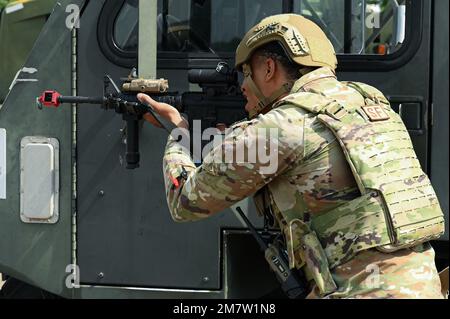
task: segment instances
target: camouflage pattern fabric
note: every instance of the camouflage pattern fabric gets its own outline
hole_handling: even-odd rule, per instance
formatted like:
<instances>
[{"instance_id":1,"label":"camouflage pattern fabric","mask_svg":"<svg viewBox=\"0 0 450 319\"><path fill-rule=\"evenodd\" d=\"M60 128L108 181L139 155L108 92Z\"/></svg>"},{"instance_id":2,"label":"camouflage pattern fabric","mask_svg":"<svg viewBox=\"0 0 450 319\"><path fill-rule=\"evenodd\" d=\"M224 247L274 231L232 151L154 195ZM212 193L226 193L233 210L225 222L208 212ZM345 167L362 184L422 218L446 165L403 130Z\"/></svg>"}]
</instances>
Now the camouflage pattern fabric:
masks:
<instances>
[{"instance_id":1,"label":"camouflage pattern fabric","mask_svg":"<svg viewBox=\"0 0 450 319\"><path fill-rule=\"evenodd\" d=\"M413 249L409 248L400 250L396 252L388 254L380 252L375 249L370 249L362 252L357 255L350 261L337 267L333 271L333 276L336 283L339 287L339 290L326 296L325 299L337 299L341 298L364 299L443 299L444 297L441 291L441 286L435 264L434 259L435 255L434 250L430 247L424 248L420 245ZM316 286L308 296L308 299L314 299L321 298Z\"/></svg>"},{"instance_id":2,"label":"camouflage pattern fabric","mask_svg":"<svg viewBox=\"0 0 450 319\"><path fill-rule=\"evenodd\" d=\"M285 235L291 267L302 268L308 262L307 277L315 282L315 287L310 297L349 298L357 297L398 298L441 298L439 278L434 265L432 250L417 252L406 249L390 254L371 249L358 252L352 259L334 267L328 275L327 259L307 258L304 252L313 252L309 256L324 256L314 237L316 233L302 230L296 220L309 224L315 218L359 198L361 193L339 143L332 132L313 114L287 102L254 119L236 124L229 130L223 142L210 152L200 167L194 165L188 151L169 137L163 162L167 200L174 221L193 221L206 218L263 189L269 199L269 204L279 227ZM295 83L291 93L309 92L327 95L347 105L361 106L366 102L362 95L337 80L332 70L324 67L308 73ZM221 157L236 158L238 150L249 149L256 143L263 143L264 139L277 145L276 159L277 165L274 170L267 170L267 159L256 155L256 161L249 163L231 162L220 162ZM370 273L365 272L367 267L377 262L381 275L380 282L387 283L370 289L364 288L364 280ZM187 171L188 179L181 179L182 167ZM276 137L270 137L269 129L277 130ZM174 186L174 180L180 181L179 187ZM410 277L405 281L406 274L416 274ZM261 131L266 133L265 138L261 138Z\"/></svg>"},{"instance_id":3,"label":"camouflage pattern fabric","mask_svg":"<svg viewBox=\"0 0 450 319\"><path fill-rule=\"evenodd\" d=\"M441 291L445 299L448 299L449 293L449 267L445 268L447 269L442 270L439 274L440 279L441 283Z\"/></svg>"}]
</instances>

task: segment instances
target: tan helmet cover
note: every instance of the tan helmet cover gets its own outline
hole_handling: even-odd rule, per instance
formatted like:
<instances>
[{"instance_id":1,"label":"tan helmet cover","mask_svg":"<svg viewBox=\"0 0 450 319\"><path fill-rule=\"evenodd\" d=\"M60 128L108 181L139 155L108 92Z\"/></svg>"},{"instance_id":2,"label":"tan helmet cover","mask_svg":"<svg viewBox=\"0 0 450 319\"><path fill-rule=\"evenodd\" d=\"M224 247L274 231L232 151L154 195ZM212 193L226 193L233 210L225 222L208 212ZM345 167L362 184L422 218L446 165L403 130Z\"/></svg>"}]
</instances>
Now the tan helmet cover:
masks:
<instances>
[{"instance_id":1,"label":"tan helmet cover","mask_svg":"<svg viewBox=\"0 0 450 319\"><path fill-rule=\"evenodd\" d=\"M281 14L268 17L264 19L258 24L249 30L240 43L236 51L236 60L235 65L238 70L242 70L242 64L248 61L255 50L267 43L277 41L281 44L293 62L303 66L318 67L326 66L335 71L337 64L336 54L333 47L326 35L315 23L299 15L293 14Z\"/></svg>"}]
</instances>

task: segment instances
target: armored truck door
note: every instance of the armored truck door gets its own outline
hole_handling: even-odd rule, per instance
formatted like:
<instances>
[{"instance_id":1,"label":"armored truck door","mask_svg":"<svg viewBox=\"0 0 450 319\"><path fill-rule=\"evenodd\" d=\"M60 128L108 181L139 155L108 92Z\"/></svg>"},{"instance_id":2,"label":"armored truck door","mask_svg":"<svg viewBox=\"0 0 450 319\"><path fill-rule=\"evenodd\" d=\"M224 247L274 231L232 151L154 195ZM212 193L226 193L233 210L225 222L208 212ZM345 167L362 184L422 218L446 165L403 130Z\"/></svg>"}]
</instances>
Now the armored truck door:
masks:
<instances>
[{"instance_id":1,"label":"armored truck door","mask_svg":"<svg viewBox=\"0 0 450 319\"><path fill-rule=\"evenodd\" d=\"M74 169L76 160L75 141L74 110L71 105L54 111L38 110L35 99L44 89L51 88L70 95L73 88L72 76L75 71L74 65L76 44L74 40L74 12L66 11L69 1L59 1L55 6L26 61L17 73L4 102L0 107L0 272L24 282L62 296L71 297L73 290L68 289L77 281L73 281L76 268L73 264L76 256L73 224L75 213L75 202L76 194ZM17 18L26 17L29 13L26 9L30 3L17 2L8 12ZM46 14L49 10L34 3L31 8L35 7L34 15ZM82 9L84 1L71 1L72 6ZM24 49L33 44L24 39Z\"/></svg>"},{"instance_id":2,"label":"armored truck door","mask_svg":"<svg viewBox=\"0 0 450 319\"><path fill-rule=\"evenodd\" d=\"M125 139L127 133L122 117L95 107L79 106L77 110L77 263L80 267L82 288L80 292L81 296L94 296L134 294L156 297L214 297L237 296L258 297L269 293L278 286L256 244L233 213L229 210L200 222L179 224L172 220L166 204L162 170L162 158L168 134L144 123L139 127L140 143L140 168L132 170L125 169ZM256 13L241 1L158 1L158 15L156 19L158 51L157 78L169 79L170 91L184 92L202 89L188 82L188 71L192 69L214 69L221 60L232 64L232 52L236 45L238 33L226 35L213 20L223 13L230 17L239 9L245 9L248 21L239 22L239 16L234 17L242 33L248 25L268 14L282 13L283 7L278 1L259 1L260 10ZM137 58L144 41L138 34L138 1L90 1L84 10L77 36L78 48L77 71L78 95L95 96L102 92L104 74L108 74L116 81L128 76L132 68L142 64ZM243 108L237 113L222 108L223 113L203 105L196 112L198 118L215 123L220 117L226 121L238 120ZM250 206L250 218L255 221L256 216ZM211 45L211 37L217 39ZM111 289L96 289L107 286ZM129 286L136 289L122 289ZM243 207L247 211L248 202Z\"/></svg>"}]
</instances>

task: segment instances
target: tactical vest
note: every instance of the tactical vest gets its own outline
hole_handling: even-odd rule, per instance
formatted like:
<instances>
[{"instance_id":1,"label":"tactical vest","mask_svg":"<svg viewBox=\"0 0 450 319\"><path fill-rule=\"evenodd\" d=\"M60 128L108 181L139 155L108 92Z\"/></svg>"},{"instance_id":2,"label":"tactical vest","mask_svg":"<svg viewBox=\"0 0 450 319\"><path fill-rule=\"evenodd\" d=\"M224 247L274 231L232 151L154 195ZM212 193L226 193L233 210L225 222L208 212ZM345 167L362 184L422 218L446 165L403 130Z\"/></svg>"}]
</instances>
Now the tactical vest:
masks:
<instances>
[{"instance_id":1,"label":"tactical vest","mask_svg":"<svg viewBox=\"0 0 450 319\"><path fill-rule=\"evenodd\" d=\"M318 120L331 130L340 144L360 191L361 196L325 213L313 217L307 222L291 216L284 216L287 224L284 231L287 241L287 247L292 267L306 267L308 277L315 280L323 296L337 290L329 270L348 261L359 252L371 248L376 248L383 252L391 252L416 245L440 237L444 232L444 217L436 195L428 177L422 170L416 155L408 132L400 116L392 110L387 100L376 88L360 83L346 81L346 85L358 91L365 99L365 105L358 107L343 105L332 99L315 93L303 92L291 94L276 105L288 104L294 105L316 115Z\"/></svg>"}]
</instances>

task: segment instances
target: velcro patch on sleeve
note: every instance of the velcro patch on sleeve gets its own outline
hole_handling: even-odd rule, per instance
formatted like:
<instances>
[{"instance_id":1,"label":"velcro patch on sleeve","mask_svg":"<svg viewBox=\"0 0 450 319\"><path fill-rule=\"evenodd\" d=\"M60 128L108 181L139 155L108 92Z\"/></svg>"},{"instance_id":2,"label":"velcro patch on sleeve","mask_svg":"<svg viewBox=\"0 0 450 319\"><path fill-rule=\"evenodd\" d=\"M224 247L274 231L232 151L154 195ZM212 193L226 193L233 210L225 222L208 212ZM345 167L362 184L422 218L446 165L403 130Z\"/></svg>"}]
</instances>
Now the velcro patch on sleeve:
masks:
<instances>
[{"instance_id":1,"label":"velcro patch on sleeve","mask_svg":"<svg viewBox=\"0 0 450 319\"><path fill-rule=\"evenodd\" d=\"M386 112L381 106L377 105L373 105L369 106L363 106L362 108L365 113L371 121L380 121L389 120L390 118L388 114Z\"/></svg>"}]
</instances>

